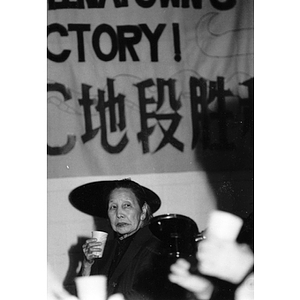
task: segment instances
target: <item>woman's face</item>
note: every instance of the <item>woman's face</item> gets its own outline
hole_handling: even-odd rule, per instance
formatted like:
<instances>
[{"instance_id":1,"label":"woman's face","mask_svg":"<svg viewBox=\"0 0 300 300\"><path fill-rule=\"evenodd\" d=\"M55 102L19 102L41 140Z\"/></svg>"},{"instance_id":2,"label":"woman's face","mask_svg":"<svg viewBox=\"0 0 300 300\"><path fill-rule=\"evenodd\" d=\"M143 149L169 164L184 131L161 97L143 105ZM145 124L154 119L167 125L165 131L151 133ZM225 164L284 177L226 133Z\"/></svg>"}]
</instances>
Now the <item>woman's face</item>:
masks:
<instances>
[{"instance_id":1,"label":"woman's face","mask_svg":"<svg viewBox=\"0 0 300 300\"><path fill-rule=\"evenodd\" d=\"M144 218L144 214L139 205L136 197L134 193L130 189L124 188L116 188L110 195L108 205L108 216L112 227L114 231L122 235L127 234L132 234L140 228L142 224L142 219Z\"/></svg>"}]
</instances>

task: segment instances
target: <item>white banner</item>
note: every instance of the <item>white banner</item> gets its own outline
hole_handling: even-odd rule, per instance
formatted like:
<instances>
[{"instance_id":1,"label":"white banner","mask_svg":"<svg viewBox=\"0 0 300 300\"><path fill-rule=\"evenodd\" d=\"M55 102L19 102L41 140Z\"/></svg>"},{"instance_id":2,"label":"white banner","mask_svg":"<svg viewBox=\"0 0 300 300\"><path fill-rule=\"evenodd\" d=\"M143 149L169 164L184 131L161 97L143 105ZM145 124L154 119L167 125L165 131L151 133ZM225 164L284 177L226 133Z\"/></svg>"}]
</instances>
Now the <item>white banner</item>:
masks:
<instances>
[{"instance_id":1,"label":"white banner","mask_svg":"<svg viewBox=\"0 0 300 300\"><path fill-rule=\"evenodd\" d=\"M254 87L253 60L253 1L219 0L204 1L192 0L171 1L167 0L76 0L48 0L48 178L62 177L179 172L202 170L226 170L252 168L253 142L253 91Z\"/></svg>"}]
</instances>

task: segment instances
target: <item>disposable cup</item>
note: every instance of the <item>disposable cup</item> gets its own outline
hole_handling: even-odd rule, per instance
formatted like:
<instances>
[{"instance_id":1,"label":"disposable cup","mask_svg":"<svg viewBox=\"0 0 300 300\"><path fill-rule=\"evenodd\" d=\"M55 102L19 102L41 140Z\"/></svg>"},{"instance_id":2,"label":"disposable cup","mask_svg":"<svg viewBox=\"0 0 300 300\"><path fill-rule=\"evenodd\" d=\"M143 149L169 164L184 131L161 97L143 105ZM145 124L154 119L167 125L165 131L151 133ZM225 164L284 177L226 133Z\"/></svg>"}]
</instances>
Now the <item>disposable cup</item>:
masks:
<instances>
[{"instance_id":1,"label":"disposable cup","mask_svg":"<svg viewBox=\"0 0 300 300\"><path fill-rule=\"evenodd\" d=\"M222 211L217 210L213 211L212 211L210 215L209 214L208 224L206 232L206 238L217 238L223 240L232 241L236 240L237 237L243 224L243 220L239 217L230 213Z\"/></svg>"},{"instance_id":2,"label":"disposable cup","mask_svg":"<svg viewBox=\"0 0 300 300\"><path fill-rule=\"evenodd\" d=\"M103 254L104 249L108 234L107 232L99 231L92 231L92 238L96 238L98 242L100 242L102 243L100 247L101 249L102 250L98 252L94 252L95 255L97 255L97 257L101 258Z\"/></svg>"},{"instance_id":3,"label":"disposable cup","mask_svg":"<svg viewBox=\"0 0 300 300\"><path fill-rule=\"evenodd\" d=\"M75 278L75 282L78 296L80 300L106 300L107 294L107 285L106 287L107 280L106 276L100 275L94 275L92 276L84 276Z\"/></svg>"}]
</instances>

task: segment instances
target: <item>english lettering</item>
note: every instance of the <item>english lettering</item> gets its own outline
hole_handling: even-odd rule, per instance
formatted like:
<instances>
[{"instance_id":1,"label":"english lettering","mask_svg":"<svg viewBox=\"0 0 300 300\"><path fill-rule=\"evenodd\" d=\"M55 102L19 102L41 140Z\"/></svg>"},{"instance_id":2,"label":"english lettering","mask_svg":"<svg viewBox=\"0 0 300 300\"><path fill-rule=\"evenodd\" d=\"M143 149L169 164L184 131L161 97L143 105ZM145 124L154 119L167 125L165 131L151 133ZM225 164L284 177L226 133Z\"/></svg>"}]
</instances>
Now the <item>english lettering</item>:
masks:
<instances>
[{"instance_id":1,"label":"english lettering","mask_svg":"<svg viewBox=\"0 0 300 300\"><path fill-rule=\"evenodd\" d=\"M52 53L47 47L47 58L55 62L63 62L67 60L71 52L71 50L64 50L60 53L58 54ZM48 36L52 33L58 32L62 37L68 36L68 32L66 28L63 26L57 23L56 23L49 25L47 28L47 36L50 37Z\"/></svg>"},{"instance_id":2,"label":"english lettering","mask_svg":"<svg viewBox=\"0 0 300 300\"><path fill-rule=\"evenodd\" d=\"M106 0L75 0L77 1L71 0L48 0L48 10L67 9L86 9L84 8L93 9L97 8L101 9L105 8ZM135 3L140 7L145 8L149 8L153 7L157 3L159 3L161 8L165 8L170 6L176 8L189 8L191 3L193 8L198 9L202 9L202 0L158 0L160 1L154 0L135 0ZM128 0L113 0L115 8L123 8L129 6ZM210 1L215 3L216 6L224 7L227 6L223 4L224 1L216 1ZM231 1L225 1L228 2L233 2Z\"/></svg>"},{"instance_id":3,"label":"english lettering","mask_svg":"<svg viewBox=\"0 0 300 300\"><path fill-rule=\"evenodd\" d=\"M85 48L90 38L94 52L99 60L104 61L112 61L118 55L119 61L127 61L130 59L133 61L140 61L139 56L135 48L135 46L141 41L143 34L149 42L150 56L151 62L156 62L159 60L158 53L158 48L159 40L163 33L166 27L166 24L158 24L154 31L151 31L147 24L131 25L125 25L119 26L115 29L111 26L107 24L101 24L96 27L91 36L91 28L90 24L68 24L68 29L59 23L54 23L47 26L48 39L51 34L58 34L64 38L68 38L71 32L75 32L77 39L77 54L78 62L86 62ZM71 54L72 50L70 49L64 49L59 54L50 49L52 44L48 43L47 56L49 60L59 63L65 62ZM101 40L102 35L108 36L110 49L107 51L108 45L104 46ZM180 52L180 46L177 41L175 50ZM177 31L179 35L178 23L173 23L177 25ZM175 59L177 61L177 55Z\"/></svg>"}]
</instances>

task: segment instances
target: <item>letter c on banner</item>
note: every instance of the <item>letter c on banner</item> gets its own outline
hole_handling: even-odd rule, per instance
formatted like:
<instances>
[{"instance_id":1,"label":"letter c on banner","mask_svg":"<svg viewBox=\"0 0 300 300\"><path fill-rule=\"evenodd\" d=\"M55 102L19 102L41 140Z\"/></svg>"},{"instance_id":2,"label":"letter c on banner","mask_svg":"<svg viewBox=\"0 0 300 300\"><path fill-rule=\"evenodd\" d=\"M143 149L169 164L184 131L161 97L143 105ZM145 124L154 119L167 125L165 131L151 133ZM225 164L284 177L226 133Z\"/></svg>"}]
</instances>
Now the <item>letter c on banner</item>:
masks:
<instances>
[{"instance_id":1,"label":"letter c on banner","mask_svg":"<svg viewBox=\"0 0 300 300\"><path fill-rule=\"evenodd\" d=\"M76 141L76 137L75 135L71 135L67 134L67 140L66 144L62 146L58 146L54 147L47 145L47 154L51 156L54 156L66 154L70 152L75 146ZM64 101L71 99L71 94L69 90L63 84L57 83L51 83L47 84L47 92L57 92L61 93L64 99Z\"/></svg>"},{"instance_id":2,"label":"letter c on banner","mask_svg":"<svg viewBox=\"0 0 300 300\"><path fill-rule=\"evenodd\" d=\"M69 56L71 52L71 50L64 50L59 54L54 54L47 49L47 58L55 62L62 62L66 61ZM54 32L59 32L61 36L68 36L68 32L66 28L60 24L56 23L52 24L47 27L47 36Z\"/></svg>"}]
</instances>

